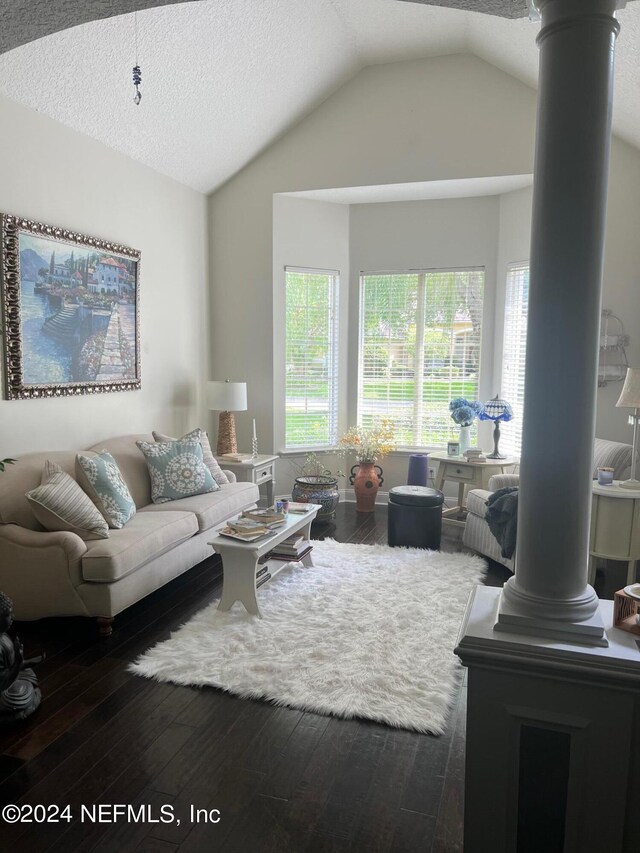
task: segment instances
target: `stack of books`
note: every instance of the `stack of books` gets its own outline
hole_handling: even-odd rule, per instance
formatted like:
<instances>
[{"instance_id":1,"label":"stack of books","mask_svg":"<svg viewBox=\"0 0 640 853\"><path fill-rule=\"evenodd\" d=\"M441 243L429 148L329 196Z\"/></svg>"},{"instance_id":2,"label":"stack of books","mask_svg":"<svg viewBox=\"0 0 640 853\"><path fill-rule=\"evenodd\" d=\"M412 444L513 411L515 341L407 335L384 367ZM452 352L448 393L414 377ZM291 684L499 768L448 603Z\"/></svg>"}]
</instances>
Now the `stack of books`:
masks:
<instances>
[{"instance_id":1,"label":"stack of books","mask_svg":"<svg viewBox=\"0 0 640 853\"><path fill-rule=\"evenodd\" d=\"M269 508L270 509L256 509L243 511L242 515L242 519L248 519L255 522L259 522L270 527L275 527L281 525L287 519L283 512L277 512L273 509Z\"/></svg>"},{"instance_id":2,"label":"stack of books","mask_svg":"<svg viewBox=\"0 0 640 853\"><path fill-rule=\"evenodd\" d=\"M312 509L312 505L304 502L299 502L289 501L288 510L289 513L304 514L308 512Z\"/></svg>"},{"instance_id":3,"label":"stack of books","mask_svg":"<svg viewBox=\"0 0 640 853\"><path fill-rule=\"evenodd\" d=\"M253 459L252 454L246 453L227 453L221 455L217 457L219 461L225 462L223 461L239 463L247 462Z\"/></svg>"},{"instance_id":4,"label":"stack of books","mask_svg":"<svg viewBox=\"0 0 640 853\"><path fill-rule=\"evenodd\" d=\"M486 461L486 457L483 454L482 450L477 448L471 448L463 452L463 456L470 462L482 462Z\"/></svg>"},{"instance_id":5,"label":"stack of books","mask_svg":"<svg viewBox=\"0 0 640 853\"><path fill-rule=\"evenodd\" d=\"M302 534L296 533L284 540L273 549L268 555L268 559L273 559L291 561L299 561L313 549L310 542L304 538Z\"/></svg>"},{"instance_id":6,"label":"stack of books","mask_svg":"<svg viewBox=\"0 0 640 853\"><path fill-rule=\"evenodd\" d=\"M229 520L226 526L220 530L220 534L241 540L248 541L254 541L263 536L272 532L270 527L260 522L254 521L250 519L241 518L236 520Z\"/></svg>"},{"instance_id":7,"label":"stack of books","mask_svg":"<svg viewBox=\"0 0 640 853\"><path fill-rule=\"evenodd\" d=\"M256 575L256 589L258 588L271 579L272 575L268 570L268 566L263 566L257 570Z\"/></svg>"}]
</instances>

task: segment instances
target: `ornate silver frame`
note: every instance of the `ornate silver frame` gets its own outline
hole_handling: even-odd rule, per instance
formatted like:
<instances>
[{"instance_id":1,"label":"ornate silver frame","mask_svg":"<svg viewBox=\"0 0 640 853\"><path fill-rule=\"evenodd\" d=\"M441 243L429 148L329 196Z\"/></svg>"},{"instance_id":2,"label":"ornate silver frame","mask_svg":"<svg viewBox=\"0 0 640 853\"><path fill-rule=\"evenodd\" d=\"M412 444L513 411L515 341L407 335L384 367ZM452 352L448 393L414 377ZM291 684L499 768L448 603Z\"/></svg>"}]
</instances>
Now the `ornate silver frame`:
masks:
<instances>
[{"instance_id":1,"label":"ornate silver frame","mask_svg":"<svg viewBox=\"0 0 640 853\"><path fill-rule=\"evenodd\" d=\"M57 397L137 390L141 389L140 351L140 252L129 247L8 214L1 214L2 310L4 337L4 395L7 400ZM136 313L135 332L136 345L135 364L135 379L50 384L26 385L23 380L19 238L20 231L49 239L62 241L86 248L102 250L136 262L135 309Z\"/></svg>"}]
</instances>

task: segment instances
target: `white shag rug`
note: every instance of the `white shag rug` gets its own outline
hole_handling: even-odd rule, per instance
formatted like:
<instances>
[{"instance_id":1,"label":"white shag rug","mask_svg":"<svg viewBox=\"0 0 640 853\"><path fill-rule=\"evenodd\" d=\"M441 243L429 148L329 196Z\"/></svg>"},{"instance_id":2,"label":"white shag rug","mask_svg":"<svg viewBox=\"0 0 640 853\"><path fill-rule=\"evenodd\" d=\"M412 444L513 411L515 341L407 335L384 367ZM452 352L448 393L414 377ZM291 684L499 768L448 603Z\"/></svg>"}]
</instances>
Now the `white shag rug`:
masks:
<instances>
[{"instance_id":1,"label":"white shag rug","mask_svg":"<svg viewBox=\"0 0 640 853\"><path fill-rule=\"evenodd\" d=\"M453 652L469 592L485 576L486 564L479 557L414 549L345 544L327 540L314 542L313 567L287 567L258 591L263 619L248 614L239 602L227 613L219 612L215 601L169 638L146 652L130 668L139 675L183 685L218 687L242 697L267 699L281 705L343 717L361 717L420 732L442 733L461 665Z\"/></svg>"}]
</instances>

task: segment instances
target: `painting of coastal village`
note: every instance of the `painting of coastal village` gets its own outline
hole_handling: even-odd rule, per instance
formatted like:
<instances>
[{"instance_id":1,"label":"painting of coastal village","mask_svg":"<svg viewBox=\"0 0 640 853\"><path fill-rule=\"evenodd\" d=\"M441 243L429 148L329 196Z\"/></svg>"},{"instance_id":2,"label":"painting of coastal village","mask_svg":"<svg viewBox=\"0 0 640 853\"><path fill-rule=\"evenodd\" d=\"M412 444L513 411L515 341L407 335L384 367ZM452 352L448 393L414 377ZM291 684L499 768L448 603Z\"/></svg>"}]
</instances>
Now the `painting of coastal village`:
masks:
<instances>
[{"instance_id":1,"label":"painting of coastal village","mask_svg":"<svg viewBox=\"0 0 640 853\"><path fill-rule=\"evenodd\" d=\"M66 385L70 383L115 383L139 379L136 325L138 273L138 261L91 246L85 246L20 231L19 236L20 312L22 351L22 385Z\"/></svg>"}]
</instances>

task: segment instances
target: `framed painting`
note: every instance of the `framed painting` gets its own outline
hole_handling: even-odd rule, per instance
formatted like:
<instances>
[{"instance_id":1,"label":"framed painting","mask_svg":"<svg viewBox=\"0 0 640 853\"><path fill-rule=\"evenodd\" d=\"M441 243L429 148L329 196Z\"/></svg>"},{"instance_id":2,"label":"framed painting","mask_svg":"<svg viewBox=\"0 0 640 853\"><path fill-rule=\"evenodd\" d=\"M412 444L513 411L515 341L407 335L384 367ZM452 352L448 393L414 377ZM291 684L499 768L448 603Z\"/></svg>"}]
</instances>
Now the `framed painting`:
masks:
<instances>
[{"instance_id":1,"label":"framed painting","mask_svg":"<svg viewBox=\"0 0 640 853\"><path fill-rule=\"evenodd\" d=\"M4 335L5 399L40 398L134 390L141 387L140 360L139 311L140 253L128 247L2 213L2 324Z\"/></svg>"}]
</instances>

